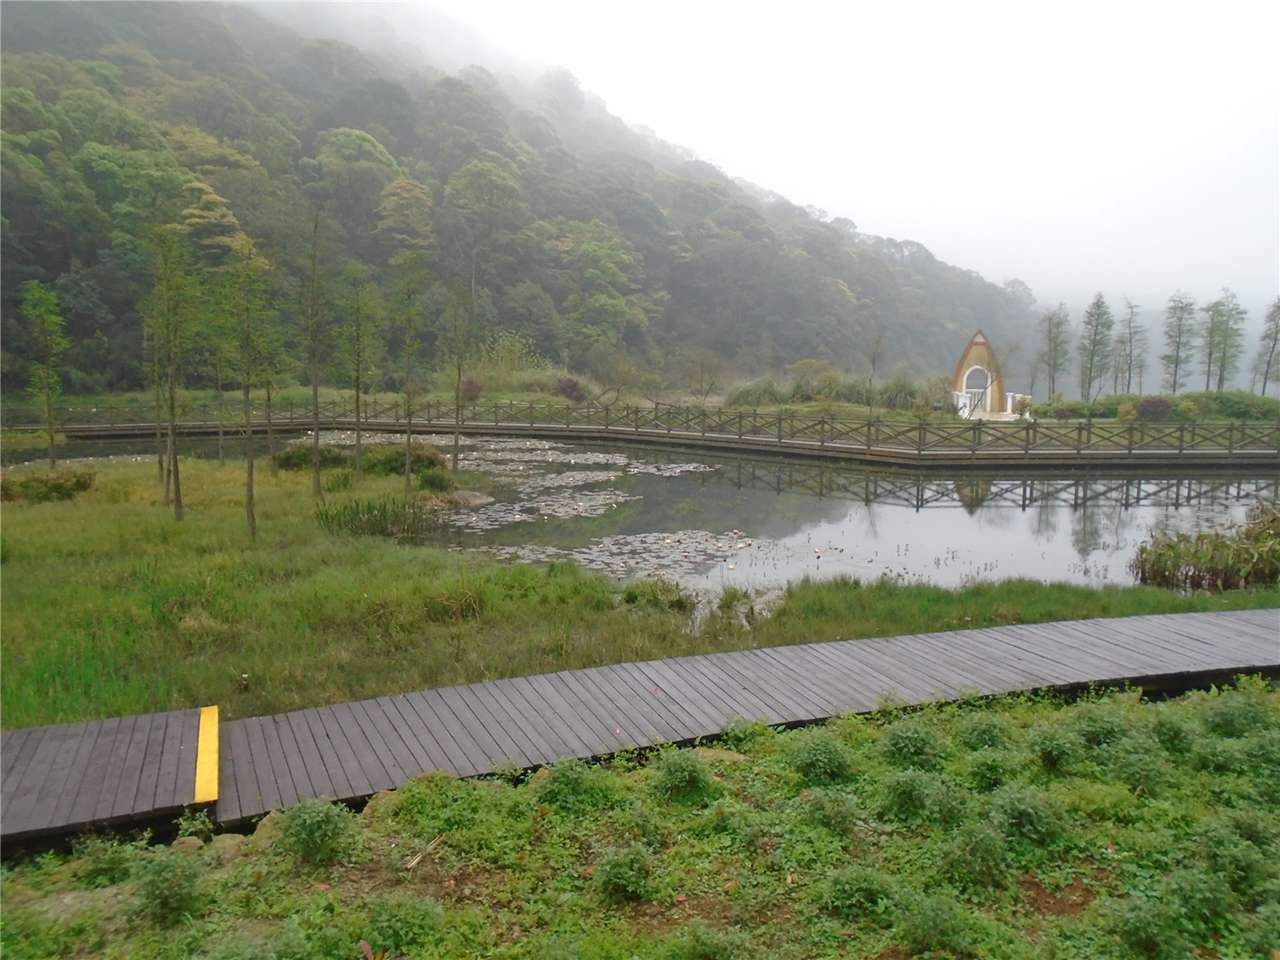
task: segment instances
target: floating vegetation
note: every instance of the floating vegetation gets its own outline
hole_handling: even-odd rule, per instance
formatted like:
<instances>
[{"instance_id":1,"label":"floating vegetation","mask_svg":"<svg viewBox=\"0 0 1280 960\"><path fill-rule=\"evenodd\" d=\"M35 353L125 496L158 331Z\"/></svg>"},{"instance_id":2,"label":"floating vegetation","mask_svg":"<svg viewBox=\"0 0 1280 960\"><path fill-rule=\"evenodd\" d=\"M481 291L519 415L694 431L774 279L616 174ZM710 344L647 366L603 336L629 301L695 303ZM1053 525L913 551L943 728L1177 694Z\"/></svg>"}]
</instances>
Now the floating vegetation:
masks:
<instances>
[{"instance_id":1,"label":"floating vegetation","mask_svg":"<svg viewBox=\"0 0 1280 960\"><path fill-rule=\"evenodd\" d=\"M442 510L432 503L392 497L373 500L352 499L338 503L318 505L315 512L316 521L326 532L335 535L366 535L415 540L438 534L442 524Z\"/></svg>"},{"instance_id":2,"label":"floating vegetation","mask_svg":"<svg viewBox=\"0 0 1280 960\"><path fill-rule=\"evenodd\" d=\"M1140 546L1131 566L1140 583L1175 588L1219 591L1280 583L1280 509L1261 506L1244 526L1225 532L1159 535Z\"/></svg>"}]
</instances>

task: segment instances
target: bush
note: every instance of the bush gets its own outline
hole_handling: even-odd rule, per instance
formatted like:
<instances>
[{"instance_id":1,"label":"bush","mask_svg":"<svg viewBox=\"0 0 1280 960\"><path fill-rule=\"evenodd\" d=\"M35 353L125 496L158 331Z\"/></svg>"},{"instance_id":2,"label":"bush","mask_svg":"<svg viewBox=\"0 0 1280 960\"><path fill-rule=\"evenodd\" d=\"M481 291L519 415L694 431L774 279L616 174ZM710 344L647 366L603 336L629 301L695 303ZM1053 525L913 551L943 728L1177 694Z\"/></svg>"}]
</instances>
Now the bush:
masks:
<instances>
[{"instance_id":1,"label":"bush","mask_svg":"<svg viewBox=\"0 0 1280 960\"><path fill-rule=\"evenodd\" d=\"M750 407L775 406L785 402L784 392L775 381L769 378L764 378L734 387L727 395L725 403L730 407Z\"/></svg>"},{"instance_id":2,"label":"bush","mask_svg":"<svg viewBox=\"0 0 1280 960\"><path fill-rule=\"evenodd\" d=\"M958 957L973 956L975 949L975 936L967 913L954 899L940 895L926 895L911 899L902 909L897 934L903 944L912 955L936 953Z\"/></svg>"},{"instance_id":3,"label":"bush","mask_svg":"<svg viewBox=\"0 0 1280 960\"><path fill-rule=\"evenodd\" d=\"M1015 777L1018 764L1015 756L1008 751L991 748L983 748L973 752L968 759L968 773L969 779L977 789L986 792L1007 783Z\"/></svg>"},{"instance_id":4,"label":"bush","mask_svg":"<svg viewBox=\"0 0 1280 960\"><path fill-rule=\"evenodd\" d=\"M1248 759L1244 744L1237 740L1226 740L1210 737L1196 741L1192 747L1190 755L1190 763L1194 769L1215 773L1231 773L1244 769L1247 764Z\"/></svg>"},{"instance_id":5,"label":"bush","mask_svg":"<svg viewBox=\"0 0 1280 960\"><path fill-rule=\"evenodd\" d=\"M700 920L696 920L677 932L670 940L668 957L672 960L744 960L755 955L750 936L735 930L722 930L711 927Z\"/></svg>"},{"instance_id":6,"label":"bush","mask_svg":"<svg viewBox=\"0 0 1280 960\"><path fill-rule=\"evenodd\" d=\"M1201 408L1194 400L1189 399L1185 399L1178 402L1173 408L1173 419L1183 422L1195 422L1200 420L1203 416Z\"/></svg>"},{"instance_id":7,"label":"bush","mask_svg":"<svg viewBox=\"0 0 1280 960\"><path fill-rule=\"evenodd\" d=\"M1177 905L1158 897L1147 895L1133 895L1117 901L1111 906L1108 925L1115 936L1126 946L1138 954L1157 960L1188 957L1191 948L1182 929L1180 912Z\"/></svg>"},{"instance_id":8,"label":"bush","mask_svg":"<svg viewBox=\"0 0 1280 960\"><path fill-rule=\"evenodd\" d=\"M961 744L972 750L983 748L998 748L1007 746L1011 737L1011 726L1007 718L1000 714L984 710L971 713L963 718L957 726L957 738Z\"/></svg>"},{"instance_id":9,"label":"bush","mask_svg":"<svg viewBox=\"0 0 1280 960\"><path fill-rule=\"evenodd\" d=\"M388 476L403 475L405 464L405 452L403 444L376 444L365 449L363 457L363 468L366 473L377 476ZM410 472L415 475L426 469L442 469L446 466L444 458L433 446L415 441L410 444Z\"/></svg>"},{"instance_id":10,"label":"bush","mask_svg":"<svg viewBox=\"0 0 1280 960\"><path fill-rule=\"evenodd\" d=\"M913 769L888 776L883 781L880 807L883 813L905 823L929 821L943 825L952 825L962 818L967 804L967 793L951 781L935 774Z\"/></svg>"},{"instance_id":11,"label":"bush","mask_svg":"<svg viewBox=\"0 0 1280 960\"><path fill-rule=\"evenodd\" d=\"M595 877L603 897L613 902L641 901L649 896L653 869L652 856L643 845L635 844L625 847L608 850L602 855L595 869Z\"/></svg>"},{"instance_id":12,"label":"bush","mask_svg":"<svg viewBox=\"0 0 1280 960\"><path fill-rule=\"evenodd\" d=\"M952 881L965 888L996 887L1003 883L1008 874L1008 857L1006 839L990 823L967 823L951 834L941 850L941 863L944 874Z\"/></svg>"},{"instance_id":13,"label":"bush","mask_svg":"<svg viewBox=\"0 0 1280 960\"><path fill-rule=\"evenodd\" d=\"M1078 737L1070 731L1064 729L1056 723L1047 723L1032 730L1028 740L1029 747L1045 769L1054 772L1061 772L1069 768L1078 758L1082 745Z\"/></svg>"},{"instance_id":14,"label":"bush","mask_svg":"<svg viewBox=\"0 0 1280 960\"><path fill-rule=\"evenodd\" d=\"M193 858L175 852L167 848L161 848L149 852L141 861L136 872L136 882L139 910L157 925L171 926L188 916L196 914L199 906L198 867Z\"/></svg>"},{"instance_id":15,"label":"bush","mask_svg":"<svg viewBox=\"0 0 1280 960\"><path fill-rule=\"evenodd\" d=\"M571 758L559 761L547 768L548 774L538 790L540 800L566 813L579 814L613 804L617 799L617 793L607 773L597 767L589 766L580 760Z\"/></svg>"},{"instance_id":16,"label":"bush","mask_svg":"<svg viewBox=\"0 0 1280 960\"><path fill-rule=\"evenodd\" d=\"M685 591L679 584L665 579L651 578L626 584L621 595L623 602L632 606L689 614L695 610L697 602L695 596Z\"/></svg>"},{"instance_id":17,"label":"bush","mask_svg":"<svg viewBox=\"0 0 1280 960\"><path fill-rule=\"evenodd\" d=\"M407 956L412 951L431 944L442 922L444 913L440 905L430 899L416 898L377 899L373 902L366 937L375 953L388 957Z\"/></svg>"},{"instance_id":18,"label":"bush","mask_svg":"<svg viewBox=\"0 0 1280 960\"><path fill-rule=\"evenodd\" d=\"M660 752L654 764L656 775L655 788L660 796L669 801L684 802L706 802L713 790L711 773L707 766L696 754L689 750L671 749Z\"/></svg>"},{"instance_id":19,"label":"bush","mask_svg":"<svg viewBox=\"0 0 1280 960\"><path fill-rule=\"evenodd\" d=\"M739 718L730 722L720 734L720 739L725 745L734 749L742 749L757 741L772 737L774 733L773 729L761 720L747 720Z\"/></svg>"},{"instance_id":20,"label":"bush","mask_svg":"<svg viewBox=\"0 0 1280 960\"><path fill-rule=\"evenodd\" d=\"M1243 937L1246 946L1252 954L1261 957L1268 956L1268 951L1274 951L1276 944L1280 943L1280 897L1261 906L1255 915L1244 924Z\"/></svg>"},{"instance_id":21,"label":"bush","mask_svg":"<svg viewBox=\"0 0 1280 960\"><path fill-rule=\"evenodd\" d=\"M308 470L312 468L313 448L309 440L298 443L291 443L275 453L274 460L278 468L290 471ZM339 468L347 466L349 457L347 453L340 449L322 444L318 449L321 469Z\"/></svg>"},{"instance_id":22,"label":"bush","mask_svg":"<svg viewBox=\"0 0 1280 960\"><path fill-rule=\"evenodd\" d=\"M1204 532L1193 535L1183 533L1154 535L1151 540L1141 545L1130 566L1140 583L1179 589L1224 591L1280 582L1280 518L1280 511L1265 511L1246 527L1227 532Z\"/></svg>"},{"instance_id":23,"label":"bush","mask_svg":"<svg viewBox=\"0 0 1280 960\"><path fill-rule=\"evenodd\" d=\"M210 841L214 835L216 828L207 811L200 810L193 813L188 811L181 815L178 820L178 837L195 837L205 842Z\"/></svg>"},{"instance_id":24,"label":"bush","mask_svg":"<svg viewBox=\"0 0 1280 960\"><path fill-rule=\"evenodd\" d=\"M854 767L852 751L830 731L817 729L796 734L788 752L788 763L810 784L826 784L846 780L852 775Z\"/></svg>"},{"instance_id":25,"label":"bush","mask_svg":"<svg viewBox=\"0 0 1280 960\"><path fill-rule=\"evenodd\" d=\"M837 869L817 890L817 904L824 912L846 920L864 921L886 927L892 920L896 909L897 891L893 879L878 870L862 865L852 865Z\"/></svg>"},{"instance_id":26,"label":"bush","mask_svg":"<svg viewBox=\"0 0 1280 960\"><path fill-rule=\"evenodd\" d=\"M815 790L807 803L807 814L810 821L840 837L849 837L854 833L861 818L861 810L853 797L845 793L831 790Z\"/></svg>"},{"instance_id":27,"label":"bush","mask_svg":"<svg viewBox=\"0 0 1280 960\"><path fill-rule=\"evenodd\" d=\"M92 471L78 470L63 470L49 473L22 473L17 476L11 474L0 477L0 500L7 501L21 500L31 503L71 500L79 493L89 490L92 486L96 475Z\"/></svg>"},{"instance_id":28,"label":"bush","mask_svg":"<svg viewBox=\"0 0 1280 960\"><path fill-rule=\"evenodd\" d=\"M1110 744L1121 738L1126 731L1127 725L1120 713L1112 704L1105 702L1092 702L1079 705L1071 710L1067 721L1069 726L1088 747L1098 747Z\"/></svg>"},{"instance_id":29,"label":"bush","mask_svg":"<svg viewBox=\"0 0 1280 960\"><path fill-rule=\"evenodd\" d=\"M468 377L463 380L459 387L459 393L462 402L467 403L475 402L482 395L482 387L480 383L472 378Z\"/></svg>"},{"instance_id":30,"label":"bush","mask_svg":"<svg viewBox=\"0 0 1280 960\"><path fill-rule=\"evenodd\" d=\"M107 837L90 834L80 838L73 845L74 853L84 861L79 875L85 883L92 887L107 887L123 882L129 878L142 853L146 853L146 840L134 843L126 843Z\"/></svg>"},{"instance_id":31,"label":"bush","mask_svg":"<svg viewBox=\"0 0 1280 960\"><path fill-rule=\"evenodd\" d=\"M991 810L992 821L1006 837L1024 841L1035 846L1047 846L1057 841L1065 832L1064 818L1057 807L1044 792L1018 785L1009 785L999 789L993 796Z\"/></svg>"},{"instance_id":32,"label":"bush","mask_svg":"<svg viewBox=\"0 0 1280 960\"><path fill-rule=\"evenodd\" d=\"M418 490L439 493L447 492L453 489L455 484L451 474L439 467L427 467L418 472L416 485Z\"/></svg>"},{"instance_id":33,"label":"bush","mask_svg":"<svg viewBox=\"0 0 1280 960\"><path fill-rule=\"evenodd\" d=\"M908 718L895 723L888 728L884 738L884 749L888 757L902 766L923 769L931 769L937 766L941 755L938 746L939 730L919 718Z\"/></svg>"},{"instance_id":34,"label":"bush","mask_svg":"<svg viewBox=\"0 0 1280 960\"><path fill-rule=\"evenodd\" d=\"M1175 756L1181 757L1189 753L1194 740L1194 736L1191 726L1181 717L1161 705L1157 710L1156 716L1152 723L1151 731L1156 740L1165 751Z\"/></svg>"},{"instance_id":35,"label":"bush","mask_svg":"<svg viewBox=\"0 0 1280 960\"><path fill-rule=\"evenodd\" d=\"M1166 396L1153 395L1141 397L1136 406L1137 419L1145 422L1166 421L1170 419L1172 410L1172 401Z\"/></svg>"},{"instance_id":36,"label":"bush","mask_svg":"<svg viewBox=\"0 0 1280 960\"><path fill-rule=\"evenodd\" d=\"M566 376L559 378L556 389L559 394L573 403L583 403L587 398L587 394L578 380L572 377Z\"/></svg>"},{"instance_id":37,"label":"bush","mask_svg":"<svg viewBox=\"0 0 1280 960\"><path fill-rule=\"evenodd\" d=\"M344 806L319 799L307 799L281 813L280 833L276 843L281 849L307 863L325 865L335 863L352 853L356 844L355 815Z\"/></svg>"},{"instance_id":38,"label":"bush","mask_svg":"<svg viewBox=\"0 0 1280 960\"><path fill-rule=\"evenodd\" d=\"M1203 722L1208 730L1222 737L1239 738L1266 724L1269 718L1269 712L1264 693L1250 689L1225 691L1209 698L1202 711Z\"/></svg>"},{"instance_id":39,"label":"bush","mask_svg":"<svg viewBox=\"0 0 1280 960\"><path fill-rule=\"evenodd\" d=\"M1169 779L1170 772L1157 741L1141 735L1126 738L1113 746L1106 757L1106 770L1113 779L1125 785L1139 795L1154 796Z\"/></svg>"}]
</instances>

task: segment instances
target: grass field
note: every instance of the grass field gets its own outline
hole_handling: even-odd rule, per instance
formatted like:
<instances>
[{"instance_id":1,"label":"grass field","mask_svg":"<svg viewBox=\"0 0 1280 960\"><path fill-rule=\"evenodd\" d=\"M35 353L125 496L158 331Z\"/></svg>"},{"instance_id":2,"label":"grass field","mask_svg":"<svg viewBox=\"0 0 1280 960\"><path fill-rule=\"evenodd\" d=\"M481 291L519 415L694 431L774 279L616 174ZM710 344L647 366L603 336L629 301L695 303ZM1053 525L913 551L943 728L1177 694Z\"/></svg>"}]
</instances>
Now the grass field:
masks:
<instances>
[{"instance_id":1,"label":"grass field","mask_svg":"<svg viewBox=\"0 0 1280 960\"><path fill-rule=\"evenodd\" d=\"M4 871L0 945L7 960L96 956L151 960L347 960L361 956L360 941L377 957L625 960L798 960L802 958L965 958L1119 960L1267 960L1280 937L1280 699L1259 680L1235 688L1149 704L1125 692L1064 704L1050 698L1011 698L881 713L790 733L738 724L718 746L617 757L596 767L566 761L521 783L428 776L376 798L359 817L316 801L266 819L252 839L183 840L186 851L92 839L71 856L50 853ZM199 835L205 826L189 819L186 832Z\"/></svg>"},{"instance_id":2,"label":"grass field","mask_svg":"<svg viewBox=\"0 0 1280 960\"><path fill-rule=\"evenodd\" d=\"M840 582L796 583L769 615L748 616L749 598L724 596L724 610L692 623L686 598L662 584L620 584L573 566L534 567L495 563L476 555L400 544L378 537L331 537L317 526L307 473L257 471L259 539L248 541L242 512L243 464L191 460L182 465L187 518L178 524L160 503L154 463L147 459L100 464L93 488L70 502L5 504L0 545L3 725L7 728L216 703L231 718L434 686L614 662L738 648L1054 619L1280 605L1280 587L1218 595L1181 593L1155 588L1092 588L1014 581L954 589ZM330 502L397 492L401 480L371 477L353 493L329 495Z\"/></svg>"}]
</instances>

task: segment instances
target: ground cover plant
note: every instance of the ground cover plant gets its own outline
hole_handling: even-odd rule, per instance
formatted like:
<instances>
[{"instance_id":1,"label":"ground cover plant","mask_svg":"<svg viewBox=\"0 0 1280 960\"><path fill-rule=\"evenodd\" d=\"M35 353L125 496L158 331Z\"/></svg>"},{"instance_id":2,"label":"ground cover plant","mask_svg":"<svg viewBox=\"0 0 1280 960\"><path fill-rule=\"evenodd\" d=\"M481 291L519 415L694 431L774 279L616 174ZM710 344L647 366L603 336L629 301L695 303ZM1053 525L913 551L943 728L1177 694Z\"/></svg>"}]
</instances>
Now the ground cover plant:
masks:
<instances>
[{"instance_id":1,"label":"ground cover plant","mask_svg":"<svg viewBox=\"0 0 1280 960\"><path fill-rule=\"evenodd\" d=\"M368 506L402 495L402 478L377 476L325 493L321 526L306 471L258 471L259 537L251 543L243 530L242 465L194 460L184 463L187 518L177 525L161 507L154 462L98 463L93 486L70 501L6 504L0 553L4 582L0 605L4 626L0 679L6 728L218 703L228 717L262 714L434 686L617 662L751 647L1087 617L1280 605L1276 586L1213 595L1152 588L1094 588L1024 581L978 584L960 589L846 581L800 582L790 585L772 612L744 620L729 601L698 619L687 592L657 581L623 584L570 565L531 566L494 563L476 555L345 532L395 518ZM839 757L814 752L814 769L838 769ZM415 492L428 530L430 491Z\"/></svg>"},{"instance_id":2,"label":"ground cover plant","mask_svg":"<svg viewBox=\"0 0 1280 960\"><path fill-rule=\"evenodd\" d=\"M1243 678L1235 685L1153 704L1128 691L1089 694L1075 702L1025 695L836 719L815 729L785 732L739 722L715 749L684 748L623 755L594 764L568 760L534 776L462 781L432 773L373 799L360 816L314 800L268 817L251 837L219 835L203 845L191 835L170 850L101 837L7 866L1 881L5 907L0 943L6 958L102 956L140 958L355 958L367 942L370 955L403 958L577 958L658 960L871 957L1145 960L1188 957L1267 958L1280 937L1280 694L1260 678ZM976 755L995 748L1013 757L1008 782L992 791L967 782ZM1170 775L1134 788L1116 776L1136 750ZM1045 763L1040 744L1044 730L1067 731L1076 744L1067 764ZM809 762L835 745L849 764L816 778ZM926 731L937 748L927 770L907 743ZM923 811L900 803L907 780L925 785ZM1196 758L1226 752L1236 757L1229 770L1209 770ZM939 790L951 796L940 820Z\"/></svg>"}]
</instances>

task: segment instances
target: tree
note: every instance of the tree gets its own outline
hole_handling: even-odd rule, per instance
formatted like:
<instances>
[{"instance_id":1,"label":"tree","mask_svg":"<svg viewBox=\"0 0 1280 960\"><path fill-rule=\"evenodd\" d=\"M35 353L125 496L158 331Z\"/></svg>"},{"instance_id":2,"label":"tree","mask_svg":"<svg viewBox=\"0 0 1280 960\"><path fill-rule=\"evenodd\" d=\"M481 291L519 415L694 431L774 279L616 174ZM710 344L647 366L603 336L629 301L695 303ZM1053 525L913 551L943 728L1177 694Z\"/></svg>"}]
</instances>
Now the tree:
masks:
<instances>
[{"instance_id":1,"label":"tree","mask_svg":"<svg viewBox=\"0 0 1280 960\"><path fill-rule=\"evenodd\" d=\"M229 277L225 269L205 269L198 278L200 319L197 335L199 342L198 350L202 363L212 372L215 392L215 414L217 421L217 449L219 465L225 466L225 391L235 356L234 332L232 327L231 302Z\"/></svg>"},{"instance_id":2,"label":"tree","mask_svg":"<svg viewBox=\"0 0 1280 960\"><path fill-rule=\"evenodd\" d=\"M1266 314L1260 340L1259 351L1255 359L1255 370L1260 378L1260 395L1266 396L1269 383L1275 375L1277 362L1280 358L1280 297L1277 297Z\"/></svg>"},{"instance_id":3,"label":"tree","mask_svg":"<svg viewBox=\"0 0 1280 960\"><path fill-rule=\"evenodd\" d=\"M1145 364L1145 356L1148 342L1146 329L1138 320L1140 307L1125 298L1125 314L1120 323L1120 327L1115 339L1115 353L1113 358L1116 370L1115 392L1132 393L1135 377L1140 378L1141 370Z\"/></svg>"},{"instance_id":4,"label":"tree","mask_svg":"<svg viewBox=\"0 0 1280 960\"><path fill-rule=\"evenodd\" d=\"M371 381L381 346L378 329L385 312L380 290L370 278L370 270L359 262L349 262L343 270L343 295L340 303L342 322L341 364L344 375L354 392L355 440L354 472L357 480L362 479L362 396Z\"/></svg>"},{"instance_id":5,"label":"tree","mask_svg":"<svg viewBox=\"0 0 1280 960\"><path fill-rule=\"evenodd\" d=\"M462 419L462 388L466 362L474 347L475 330L473 326L474 308L467 290L458 283L450 286L446 303L442 316L442 328L439 343L444 358L452 370L453 376L455 423L451 457L451 469L456 473L458 468L460 444L460 426Z\"/></svg>"},{"instance_id":6,"label":"tree","mask_svg":"<svg viewBox=\"0 0 1280 960\"><path fill-rule=\"evenodd\" d=\"M329 332L320 288L319 267L319 236L322 210L317 206L313 214L308 273L303 291L302 316L302 333L312 397L312 494L318 498L322 496L320 469L320 410L319 387L322 359L327 349Z\"/></svg>"},{"instance_id":7,"label":"tree","mask_svg":"<svg viewBox=\"0 0 1280 960\"><path fill-rule=\"evenodd\" d=\"M268 330L272 315L267 292L267 281L270 265L256 251L251 241L246 237L234 245L228 267L230 275L232 312L235 325L237 366L241 389L245 456L246 463L245 510L250 539L256 539L257 526L255 505L254 470L255 463L251 391L261 375L269 349Z\"/></svg>"},{"instance_id":8,"label":"tree","mask_svg":"<svg viewBox=\"0 0 1280 960\"><path fill-rule=\"evenodd\" d=\"M400 342L401 356L401 387L404 398L406 424L404 458L404 494L407 501L412 491L412 431L413 409L417 394L418 355L422 347L423 329L424 297L430 277L425 253L420 250L408 250L393 258L392 265L396 273L397 284L394 320Z\"/></svg>"},{"instance_id":9,"label":"tree","mask_svg":"<svg viewBox=\"0 0 1280 960\"><path fill-rule=\"evenodd\" d=\"M192 345L193 332L192 315L196 302L192 261L185 234L180 226L159 227L153 234L152 289L141 305L141 312L148 329L149 338L157 354L166 402L167 426L167 490L171 495L175 519L183 520L183 506L177 450L177 395L182 374L182 365Z\"/></svg>"},{"instance_id":10,"label":"tree","mask_svg":"<svg viewBox=\"0 0 1280 960\"><path fill-rule=\"evenodd\" d=\"M1166 351L1160 357L1164 372L1164 387L1175 395L1186 382L1187 372L1195 345L1196 333L1195 319L1196 305L1193 298L1180 291L1171 296L1165 311L1163 337Z\"/></svg>"},{"instance_id":11,"label":"tree","mask_svg":"<svg viewBox=\"0 0 1280 960\"><path fill-rule=\"evenodd\" d=\"M1114 318L1102 294L1098 293L1085 311L1083 318L1078 352L1080 364L1081 399L1086 403L1091 403L1103 383L1111 361L1110 353Z\"/></svg>"},{"instance_id":12,"label":"tree","mask_svg":"<svg viewBox=\"0 0 1280 960\"><path fill-rule=\"evenodd\" d=\"M65 323L60 311L56 294L41 282L33 280L23 284L21 314L35 344L37 361L32 364L27 392L40 406L47 433L49 468L56 468L55 438L56 404L61 396L62 386L61 361L71 344L64 331Z\"/></svg>"},{"instance_id":13,"label":"tree","mask_svg":"<svg viewBox=\"0 0 1280 960\"><path fill-rule=\"evenodd\" d=\"M1243 330L1246 313L1233 291L1224 287L1222 295L1201 309L1204 317L1201 328L1201 354L1205 377L1205 392L1209 391L1212 385L1219 393L1225 388L1227 380L1236 372L1243 349Z\"/></svg>"},{"instance_id":14,"label":"tree","mask_svg":"<svg viewBox=\"0 0 1280 960\"><path fill-rule=\"evenodd\" d=\"M1035 362L1046 371L1048 383L1048 399L1053 400L1056 395L1058 377L1069 369L1070 320L1065 304L1059 303L1058 307L1043 312L1040 317L1041 347Z\"/></svg>"}]
</instances>

